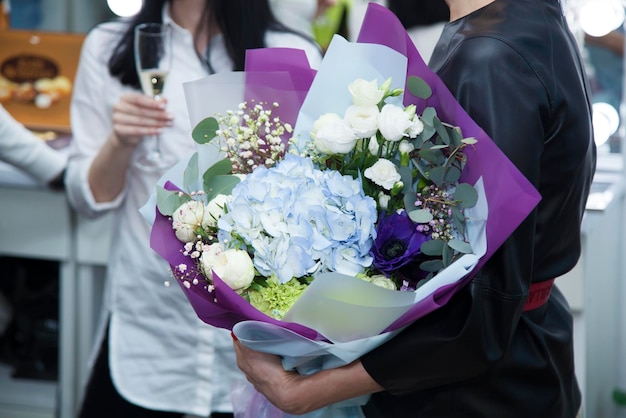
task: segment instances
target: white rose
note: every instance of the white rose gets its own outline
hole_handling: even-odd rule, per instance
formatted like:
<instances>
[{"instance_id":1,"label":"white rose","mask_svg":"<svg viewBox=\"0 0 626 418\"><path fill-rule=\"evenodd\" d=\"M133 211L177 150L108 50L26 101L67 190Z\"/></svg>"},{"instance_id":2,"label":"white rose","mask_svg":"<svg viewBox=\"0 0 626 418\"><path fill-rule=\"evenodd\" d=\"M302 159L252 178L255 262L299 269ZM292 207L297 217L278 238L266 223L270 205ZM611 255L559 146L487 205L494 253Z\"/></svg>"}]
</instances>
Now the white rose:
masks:
<instances>
[{"instance_id":1,"label":"white rose","mask_svg":"<svg viewBox=\"0 0 626 418\"><path fill-rule=\"evenodd\" d=\"M356 136L347 123L339 115L332 113L328 113L321 116L316 121L313 126L313 130L310 135L313 138L315 147L321 152L327 154L345 154L351 151L354 147L358 138Z\"/></svg>"},{"instance_id":2,"label":"white rose","mask_svg":"<svg viewBox=\"0 0 626 418\"><path fill-rule=\"evenodd\" d=\"M384 97L385 91L379 88L377 80L367 81L363 79L357 79L349 85L348 88L352 96L352 103L359 106L366 106L377 105L382 99Z\"/></svg>"},{"instance_id":3,"label":"white rose","mask_svg":"<svg viewBox=\"0 0 626 418\"><path fill-rule=\"evenodd\" d=\"M216 263L219 256L224 250L223 246L219 243L215 243L213 244L204 246L202 253L199 259L201 269L204 274L207 278L212 279L212 271L213 267Z\"/></svg>"},{"instance_id":4,"label":"white rose","mask_svg":"<svg viewBox=\"0 0 626 418\"><path fill-rule=\"evenodd\" d=\"M397 288L395 284L392 280L388 278L383 275L375 275L370 278L370 282L375 285L383 288L393 290L397 290Z\"/></svg>"},{"instance_id":5,"label":"white rose","mask_svg":"<svg viewBox=\"0 0 626 418\"><path fill-rule=\"evenodd\" d=\"M368 106L358 106L354 105L347 108L345 113L344 118L355 133L358 138L368 138L372 136L377 132L378 126L379 109L376 105Z\"/></svg>"},{"instance_id":6,"label":"white rose","mask_svg":"<svg viewBox=\"0 0 626 418\"><path fill-rule=\"evenodd\" d=\"M225 213L225 209L226 205L232 201L232 196L229 195L219 194L209 202L205 209L202 221L202 225L204 228L217 226L217 220Z\"/></svg>"},{"instance_id":7,"label":"white rose","mask_svg":"<svg viewBox=\"0 0 626 418\"><path fill-rule=\"evenodd\" d=\"M239 293L249 287L254 278L254 266L250 257L246 251L237 249L232 249L221 252L215 259L212 268L213 272L232 289Z\"/></svg>"},{"instance_id":8,"label":"white rose","mask_svg":"<svg viewBox=\"0 0 626 418\"><path fill-rule=\"evenodd\" d=\"M390 104L386 104L381 111L379 119L379 129L381 133L386 140L394 142L398 141L407 135L406 132L412 124L412 122L408 114L400 107Z\"/></svg>"},{"instance_id":9,"label":"white rose","mask_svg":"<svg viewBox=\"0 0 626 418\"><path fill-rule=\"evenodd\" d=\"M416 137L423 132L424 128L424 125L419 116L415 115L412 120L410 125L407 131L409 137L414 138Z\"/></svg>"},{"instance_id":10,"label":"white rose","mask_svg":"<svg viewBox=\"0 0 626 418\"><path fill-rule=\"evenodd\" d=\"M178 239L183 242L191 242L195 240L196 234L195 230L199 227L201 227L204 214L204 206L202 202L191 200L181 205L172 215L172 226Z\"/></svg>"},{"instance_id":11,"label":"white rose","mask_svg":"<svg viewBox=\"0 0 626 418\"><path fill-rule=\"evenodd\" d=\"M391 190L397 182L401 181L401 177L397 170L395 164L388 160L384 159L379 159L374 165L366 169L364 172L365 177L387 190Z\"/></svg>"}]
</instances>

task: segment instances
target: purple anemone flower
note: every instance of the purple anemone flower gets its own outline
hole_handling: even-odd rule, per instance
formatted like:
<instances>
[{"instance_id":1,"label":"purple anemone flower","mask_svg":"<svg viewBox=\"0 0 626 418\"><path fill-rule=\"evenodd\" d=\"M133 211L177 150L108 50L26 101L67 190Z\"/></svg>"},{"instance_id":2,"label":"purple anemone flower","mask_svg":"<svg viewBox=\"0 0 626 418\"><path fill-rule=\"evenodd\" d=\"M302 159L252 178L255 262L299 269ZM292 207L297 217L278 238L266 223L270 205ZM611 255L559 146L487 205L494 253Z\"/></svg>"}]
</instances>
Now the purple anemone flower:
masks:
<instances>
[{"instance_id":1,"label":"purple anemone flower","mask_svg":"<svg viewBox=\"0 0 626 418\"><path fill-rule=\"evenodd\" d=\"M418 270L411 273L401 268L410 265L415 266L420 264L416 262L421 255L420 248L423 242L428 241L430 237L416 230L416 225L409 217L406 211L382 216L377 225L377 237L372 248L371 253L374 259L373 264L375 267L387 276L394 274L399 275L403 279L413 281L421 279L423 275L417 266L412 270Z\"/></svg>"}]
</instances>

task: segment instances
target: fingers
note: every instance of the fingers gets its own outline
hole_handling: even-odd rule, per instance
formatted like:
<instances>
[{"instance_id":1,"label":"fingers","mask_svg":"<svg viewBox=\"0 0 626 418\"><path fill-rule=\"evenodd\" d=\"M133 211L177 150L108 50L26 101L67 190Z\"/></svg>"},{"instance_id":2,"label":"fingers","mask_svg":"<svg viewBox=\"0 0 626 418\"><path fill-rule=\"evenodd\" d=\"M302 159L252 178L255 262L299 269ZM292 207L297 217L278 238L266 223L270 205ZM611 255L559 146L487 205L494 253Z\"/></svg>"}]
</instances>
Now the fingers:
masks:
<instances>
[{"instance_id":1,"label":"fingers","mask_svg":"<svg viewBox=\"0 0 626 418\"><path fill-rule=\"evenodd\" d=\"M139 93L125 93L113 107L113 122L115 134L125 143L135 143L139 141L139 137L159 134L163 128L172 125L173 117L166 109L167 103L167 99L161 99L157 100Z\"/></svg>"}]
</instances>

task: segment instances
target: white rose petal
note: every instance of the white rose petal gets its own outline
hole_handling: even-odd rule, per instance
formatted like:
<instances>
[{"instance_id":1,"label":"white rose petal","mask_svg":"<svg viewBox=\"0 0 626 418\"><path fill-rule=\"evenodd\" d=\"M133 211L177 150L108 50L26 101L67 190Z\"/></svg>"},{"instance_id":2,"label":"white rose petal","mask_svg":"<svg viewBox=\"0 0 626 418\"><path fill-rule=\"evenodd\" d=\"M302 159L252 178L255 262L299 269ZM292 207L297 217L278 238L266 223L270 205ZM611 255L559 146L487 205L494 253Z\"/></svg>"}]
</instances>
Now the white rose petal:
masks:
<instances>
[{"instance_id":1,"label":"white rose petal","mask_svg":"<svg viewBox=\"0 0 626 418\"><path fill-rule=\"evenodd\" d=\"M401 177L397 170L395 164L388 160L384 159L379 159L374 165L366 169L364 172L365 177L387 190L391 190L397 182L401 181Z\"/></svg>"},{"instance_id":2,"label":"white rose petal","mask_svg":"<svg viewBox=\"0 0 626 418\"><path fill-rule=\"evenodd\" d=\"M314 124L311 136L313 138L315 147L321 152L327 154L345 154L351 151L354 147L358 139L348 124L339 115L332 113L323 114Z\"/></svg>"},{"instance_id":3,"label":"white rose petal","mask_svg":"<svg viewBox=\"0 0 626 418\"><path fill-rule=\"evenodd\" d=\"M423 132L424 128L424 125L420 118L416 115L412 120L412 121L407 131L409 137L414 138L416 137Z\"/></svg>"},{"instance_id":4,"label":"white rose petal","mask_svg":"<svg viewBox=\"0 0 626 418\"><path fill-rule=\"evenodd\" d=\"M218 255L212 268L213 272L233 290L240 292L250 286L254 277L254 268L252 260L245 250L231 249L223 252Z\"/></svg>"},{"instance_id":5,"label":"white rose petal","mask_svg":"<svg viewBox=\"0 0 626 418\"><path fill-rule=\"evenodd\" d=\"M400 140L409 134L406 133L411 126L412 122L407 113L400 107L390 104L386 104L381 111L379 119L379 129L384 138L389 141L395 142Z\"/></svg>"},{"instance_id":6,"label":"white rose petal","mask_svg":"<svg viewBox=\"0 0 626 418\"><path fill-rule=\"evenodd\" d=\"M353 104L360 106L366 106L377 105L383 98L385 91L379 88L377 80L367 81L363 79L357 79L349 85L348 88L352 96Z\"/></svg>"},{"instance_id":7,"label":"white rose petal","mask_svg":"<svg viewBox=\"0 0 626 418\"><path fill-rule=\"evenodd\" d=\"M204 247L201 255L199 260L201 269L205 276L211 280L212 278L212 272L213 266L217 263L217 259L224 250L223 246L218 243L213 243L215 244L208 245Z\"/></svg>"},{"instance_id":8,"label":"white rose petal","mask_svg":"<svg viewBox=\"0 0 626 418\"><path fill-rule=\"evenodd\" d=\"M195 240L196 234L195 232L196 228L201 227L204 214L204 206L202 202L192 200L181 205L172 215L172 226L175 231L176 237L181 241L187 243Z\"/></svg>"},{"instance_id":9,"label":"white rose petal","mask_svg":"<svg viewBox=\"0 0 626 418\"><path fill-rule=\"evenodd\" d=\"M367 106L358 106L354 105L347 108L344 118L355 133L358 138L368 138L374 135L378 129L378 125L379 111L377 105Z\"/></svg>"},{"instance_id":10,"label":"white rose petal","mask_svg":"<svg viewBox=\"0 0 626 418\"><path fill-rule=\"evenodd\" d=\"M206 207L203 215L202 224L204 228L217 226L217 221L225 212L226 204L233 200L231 195L218 194L217 196L210 201Z\"/></svg>"}]
</instances>

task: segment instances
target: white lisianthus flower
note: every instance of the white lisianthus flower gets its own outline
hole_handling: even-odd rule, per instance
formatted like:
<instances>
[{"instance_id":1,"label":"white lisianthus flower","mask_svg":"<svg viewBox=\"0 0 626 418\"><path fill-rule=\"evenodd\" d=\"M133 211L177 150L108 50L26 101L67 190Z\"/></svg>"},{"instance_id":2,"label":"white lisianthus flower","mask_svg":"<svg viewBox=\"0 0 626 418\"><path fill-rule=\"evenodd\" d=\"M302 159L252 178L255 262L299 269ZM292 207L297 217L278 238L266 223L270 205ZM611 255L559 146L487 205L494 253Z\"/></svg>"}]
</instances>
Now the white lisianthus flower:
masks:
<instances>
[{"instance_id":1,"label":"white lisianthus flower","mask_svg":"<svg viewBox=\"0 0 626 418\"><path fill-rule=\"evenodd\" d=\"M381 191L378 196L378 203L380 208L384 210L386 210L388 208L388 204L391 198L390 196Z\"/></svg>"},{"instance_id":2,"label":"white lisianthus flower","mask_svg":"<svg viewBox=\"0 0 626 418\"><path fill-rule=\"evenodd\" d=\"M219 194L209 202L205 209L202 222L202 226L205 228L210 227L217 227L217 221L225 212L225 206L233 199L230 195Z\"/></svg>"},{"instance_id":3,"label":"white lisianthus flower","mask_svg":"<svg viewBox=\"0 0 626 418\"><path fill-rule=\"evenodd\" d=\"M407 113L400 107L390 104L386 104L382 109L379 118L379 130L385 139L392 142L397 142L407 135L407 131L411 126L412 122Z\"/></svg>"},{"instance_id":4,"label":"white lisianthus flower","mask_svg":"<svg viewBox=\"0 0 626 418\"><path fill-rule=\"evenodd\" d=\"M192 200L182 204L172 215L172 226L175 231L176 237L181 241L186 243L194 241L196 237L196 229L202 225L205 209L203 202Z\"/></svg>"},{"instance_id":5,"label":"white lisianthus flower","mask_svg":"<svg viewBox=\"0 0 626 418\"><path fill-rule=\"evenodd\" d=\"M376 137L374 135L370 140L368 144L368 148L369 152L373 155L378 155L379 149L380 148Z\"/></svg>"},{"instance_id":6,"label":"white lisianthus flower","mask_svg":"<svg viewBox=\"0 0 626 418\"><path fill-rule=\"evenodd\" d=\"M375 105L369 106L360 106L354 105L347 108L345 113L344 118L355 133L358 138L368 138L374 135L378 129L379 108Z\"/></svg>"},{"instance_id":7,"label":"white lisianthus flower","mask_svg":"<svg viewBox=\"0 0 626 418\"><path fill-rule=\"evenodd\" d=\"M416 137L423 132L424 128L424 124L423 123L418 115L415 115L412 120L407 132L410 138L414 138Z\"/></svg>"},{"instance_id":8,"label":"white lisianthus flower","mask_svg":"<svg viewBox=\"0 0 626 418\"><path fill-rule=\"evenodd\" d=\"M413 144L408 141L404 140L402 140L399 145L399 152L402 154L408 154L412 152L415 148Z\"/></svg>"},{"instance_id":9,"label":"white lisianthus flower","mask_svg":"<svg viewBox=\"0 0 626 418\"><path fill-rule=\"evenodd\" d=\"M373 284L380 287L391 290L397 290L396 284L390 279L386 277L383 275L376 275L371 277L369 281Z\"/></svg>"},{"instance_id":10,"label":"white lisianthus flower","mask_svg":"<svg viewBox=\"0 0 626 418\"><path fill-rule=\"evenodd\" d=\"M212 271L232 289L239 293L249 287L253 280L255 275L253 262L246 251L237 249L229 249L218 254L213 260Z\"/></svg>"},{"instance_id":11,"label":"white lisianthus flower","mask_svg":"<svg viewBox=\"0 0 626 418\"><path fill-rule=\"evenodd\" d=\"M364 176L383 188L387 190L391 190L397 182L401 181L401 177L394 163L386 159L380 158L375 164L364 171Z\"/></svg>"},{"instance_id":12,"label":"white lisianthus flower","mask_svg":"<svg viewBox=\"0 0 626 418\"><path fill-rule=\"evenodd\" d=\"M358 139L346 121L336 114L332 113L323 114L315 121L311 135L314 141L315 147L321 152L327 154L345 154L351 151L354 147Z\"/></svg>"},{"instance_id":13,"label":"white lisianthus flower","mask_svg":"<svg viewBox=\"0 0 626 418\"><path fill-rule=\"evenodd\" d=\"M378 105L383 98L386 91L380 88L379 89L377 80L367 81L363 79L357 79L349 85L348 89L352 97L353 104L359 106L367 106Z\"/></svg>"}]
</instances>

